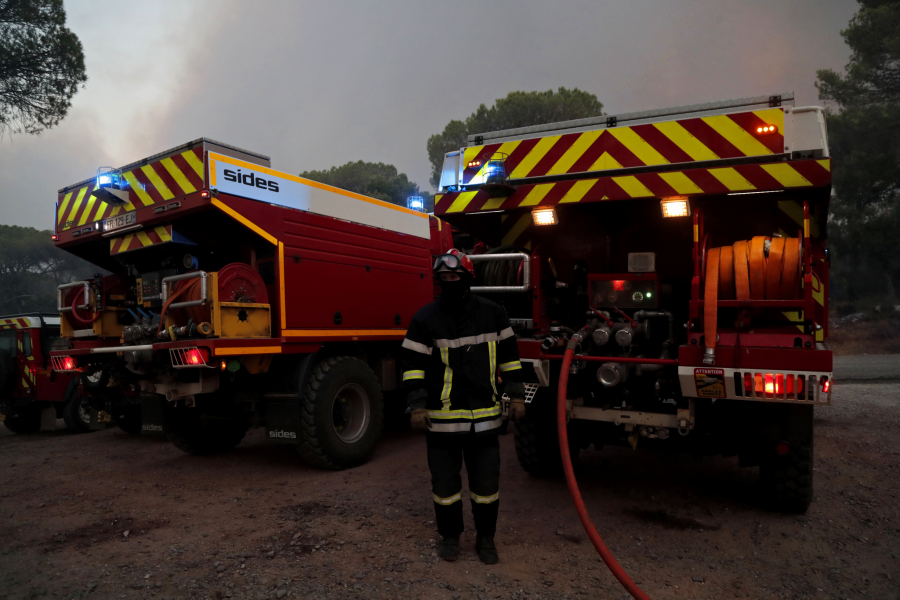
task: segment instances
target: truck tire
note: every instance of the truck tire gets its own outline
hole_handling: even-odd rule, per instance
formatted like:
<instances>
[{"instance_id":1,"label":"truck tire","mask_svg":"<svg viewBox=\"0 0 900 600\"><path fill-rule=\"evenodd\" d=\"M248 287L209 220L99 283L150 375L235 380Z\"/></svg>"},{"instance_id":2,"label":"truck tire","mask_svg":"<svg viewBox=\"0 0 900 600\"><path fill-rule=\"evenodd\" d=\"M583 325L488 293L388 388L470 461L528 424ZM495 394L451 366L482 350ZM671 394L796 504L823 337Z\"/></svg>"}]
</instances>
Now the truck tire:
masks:
<instances>
[{"instance_id":1,"label":"truck tire","mask_svg":"<svg viewBox=\"0 0 900 600\"><path fill-rule=\"evenodd\" d=\"M10 353L5 350L0 350L0 394L10 391L15 387L17 370L15 361Z\"/></svg>"},{"instance_id":2,"label":"truck tire","mask_svg":"<svg viewBox=\"0 0 900 600\"><path fill-rule=\"evenodd\" d=\"M62 416L68 429L73 432L78 433L85 433L90 431L90 407L89 402L90 398L77 393L77 387L76 380L73 378L70 382L66 392Z\"/></svg>"},{"instance_id":3,"label":"truck tire","mask_svg":"<svg viewBox=\"0 0 900 600\"><path fill-rule=\"evenodd\" d=\"M224 406L206 407L199 405L195 407L175 406L167 402L164 411L163 432L176 447L185 452L194 455L207 455L227 452L233 450L244 437L250 425L250 421L239 406L229 404Z\"/></svg>"},{"instance_id":4,"label":"truck tire","mask_svg":"<svg viewBox=\"0 0 900 600\"><path fill-rule=\"evenodd\" d=\"M142 432L142 425L141 404L133 404L124 406L117 407L114 413L113 419L116 425L124 432L129 435L140 435Z\"/></svg>"},{"instance_id":5,"label":"truck tire","mask_svg":"<svg viewBox=\"0 0 900 600\"><path fill-rule=\"evenodd\" d=\"M81 383L85 390L92 391L105 390L109 382L109 372L106 368L89 374L81 374Z\"/></svg>"},{"instance_id":6,"label":"truck tire","mask_svg":"<svg viewBox=\"0 0 900 600\"><path fill-rule=\"evenodd\" d=\"M343 356L325 359L316 364L307 382L301 403L300 443L297 449L303 459L311 465L326 469L338 470L363 464L370 456L382 432L384 416L383 396L376 376L366 363L356 358Z\"/></svg>"},{"instance_id":7,"label":"truck tire","mask_svg":"<svg viewBox=\"0 0 900 600\"><path fill-rule=\"evenodd\" d=\"M539 388L534 401L527 406L525 417L515 423L514 440L517 458L522 468L532 476L544 478L556 478L564 475L559 447L559 439L556 427L555 406L552 401L552 395L549 388ZM580 450L576 445L572 444L570 439L570 453L573 463L577 460Z\"/></svg>"},{"instance_id":8,"label":"truck tire","mask_svg":"<svg viewBox=\"0 0 900 600\"><path fill-rule=\"evenodd\" d=\"M14 415L6 415L4 424L9 431L18 434L32 434L40 431L41 425L41 410L33 408L23 409Z\"/></svg>"},{"instance_id":9,"label":"truck tire","mask_svg":"<svg viewBox=\"0 0 900 600\"><path fill-rule=\"evenodd\" d=\"M811 503L813 495L813 442L792 445L790 451L784 456L776 454L765 458L760 465L760 477L759 482L762 488L763 502L771 509L779 512L801 514L807 511Z\"/></svg>"}]
</instances>

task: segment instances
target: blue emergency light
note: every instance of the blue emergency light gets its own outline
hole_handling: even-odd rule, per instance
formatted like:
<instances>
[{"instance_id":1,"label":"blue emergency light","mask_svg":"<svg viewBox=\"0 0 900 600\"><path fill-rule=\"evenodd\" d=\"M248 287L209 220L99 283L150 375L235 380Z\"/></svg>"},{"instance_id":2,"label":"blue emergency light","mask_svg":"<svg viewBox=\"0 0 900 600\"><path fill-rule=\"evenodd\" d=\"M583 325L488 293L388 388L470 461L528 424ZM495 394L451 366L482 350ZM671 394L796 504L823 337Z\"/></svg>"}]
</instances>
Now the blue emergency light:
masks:
<instances>
[{"instance_id":1,"label":"blue emergency light","mask_svg":"<svg viewBox=\"0 0 900 600\"><path fill-rule=\"evenodd\" d=\"M421 196L411 196L407 198L407 205L409 209L424 212L424 198Z\"/></svg>"}]
</instances>

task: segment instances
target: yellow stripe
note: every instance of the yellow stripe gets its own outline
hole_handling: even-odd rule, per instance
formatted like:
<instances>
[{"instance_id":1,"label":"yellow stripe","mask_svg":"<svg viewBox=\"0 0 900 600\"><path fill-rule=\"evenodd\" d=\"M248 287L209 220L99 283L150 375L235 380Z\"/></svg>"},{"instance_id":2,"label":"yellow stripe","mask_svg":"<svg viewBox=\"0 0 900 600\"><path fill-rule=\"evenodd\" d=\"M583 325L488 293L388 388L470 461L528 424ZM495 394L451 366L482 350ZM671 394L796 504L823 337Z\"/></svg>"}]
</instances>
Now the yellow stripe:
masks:
<instances>
[{"instance_id":1,"label":"yellow stripe","mask_svg":"<svg viewBox=\"0 0 900 600\"><path fill-rule=\"evenodd\" d=\"M445 194L436 194L434 197L434 206L436 207L445 196Z\"/></svg>"},{"instance_id":2,"label":"yellow stripe","mask_svg":"<svg viewBox=\"0 0 900 600\"><path fill-rule=\"evenodd\" d=\"M716 116L703 117L702 120L733 145L746 156L770 155L774 153L755 137L726 115L718 115Z\"/></svg>"},{"instance_id":3,"label":"yellow stripe","mask_svg":"<svg viewBox=\"0 0 900 600\"><path fill-rule=\"evenodd\" d=\"M284 266L284 247L283 243L279 241L278 243L279 253L279 289L281 302L280 305L280 316L282 335L284 335L284 331L287 327L286 322L286 300Z\"/></svg>"},{"instance_id":4,"label":"yellow stripe","mask_svg":"<svg viewBox=\"0 0 900 600\"><path fill-rule=\"evenodd\" d=\"M415 379L424 379L426 373L422 370L411 370L403 373L402 381L405 381Z\"/></svg>"},{"instance_id":5,"label":"yellow stripe","mask_svg":"<svg viewBox=\"0 0 900 600\"><path fill-rule=\"evenodd\" d=\"M615 159L606 152L604 152L591 166L588 171L607 170L622 169L622 165Z\"/></svg>"},{"instance_id":6,"label":"yellow stripe","mask_svg":"<svg viewBox=\"0 0 900 600\"><path fill-rule=\"evenodd\" d=\"M483 409L478 409L473 411L461 409L457 410L439 410L441 411L428 410L428 416L435 420L442 420L461 419L470 420L500 416L502 412L499 404L495 404L495 406Z\"/></svg>"},{"instance_id":7,"label":"yellow stripe","mask_svg":"<svg viewBox=\"0 0 900 600\"><path fill-rule=\"evenodd\" d=\"M822 160L818 160L816 161L819 165L825 169L830 172L831 168L831 160L829 159L824 159Z\"/></svg>"},{"instance_id":8,"label":"yellow stripe","mask_svg":"<svg viewBox=\"0 0 900 600\"><path fill-rule=\"evenodd\" d=\"M145 231L140 231L135 234L137 238L144 247L151 246L155 243L149 238L149 237Z\"/></svg>"},{"instance_id":9,"label":"yellow stripe","mask_svg":"<svg viewBox=\"0 0 900 600\"><path fill-rule=\"evenodd\" d=\"M718 159L719 157L676 121L667 122L654 124L654 126L694 160L701 161Z\"/></svg>"},{"instance_id":10,"label":"yellow stripe","mask_svg":"<svg viewBox=\"0 0 900 600\"><path fill-rule=\"evenodd\" d=\"M470 181L474 182L477 179L483 178L483 172L485 159L481 158L480 154L481 154L485 146L477 146L466 148L463 154L463 163L462 168L466 169L469 162L477 159L483 161L477 172L472 177Z\"/></svg>"},{"instance_id":11,"label":"yellow stripe","mask_svg":"<svg viewBox=\"0 0 900 600\"><path fill-rule=\"evenodd\" d=\"M154 204L154 201L134 175L133 172L129 171L123 176L128 183L131 189L136 193L140 200L145 206Z\"/></svg>"},{"instance_id":12,"label":"yellow stripe","mask_svg":"<svg viewBox=\"0 0 900 600\"><path fill-rule=\"evenodd\" d=\"M693 228L694 234L694 241L695 243L699 241L699 235L698 230L699 232L699 227L696 223Z\"/></svg>"},{"instance_id":13,"label":"yellow stripe","mask_svg":"<svg viewBox=\"0 0 900 600\"><path fill-rule=\"evenodd\" d=\"M755 186L751 183L733 168L727 167L728 168L708 169L708 172L718 179L724 185L731 191L756 190Z\"/></svg>"},{"instance_id":14,"label":"yellow stripe","mask_svg":"<svg viewBox=\"0 0 900 600\"><path fill-rule=\"evenodd\" d=\"M535 146L514 169L510 176L512 178L522 178L527 176L528 174L536 165L549 151L560 138L560 135L541 138Z\"/></svg>"},{"instance_id":15,"label":"yellow stripe","mask_svg":"<svg viewBox=\"0 0 900 600\"><path fill-rule=\"evenodd\" d=\"M172 240L172 236L171 235L165 226L161 226L154 228L154 230L160 238L162 242L168 242Z\"/></svg>"},{"instance_id":16,"label":"yellow stripe","mask_svg":"<svg viewBox=\"0 0 900 600\"><path fill-rule=\"evenodd\" d=\"M699 187L682 172L670 172L668 173L661 173L659 174L662 179L680 194L702 193L704 191Z\"/></svg>"},{"instance_id":17,"label":"yellow stripe","mask_svg":"<svg viewBox=\"0 0 900 600\"><path fill-rule=\"evenodd\" d=\"M215 348L215 355L218 356L245 355L258 354L278 354L282 352L282 348L279 346L263 346L259 347L247 347L219 348Z\"/></svg>"},{"instance_id":18,"label":"yellow stripe","mask_svg":"<svg viewBox=\"0 0 900 600\"><path fill-rule=\"evenodd\" d=\"M445 506L453 504L461 500L461 493L457 493L452 496L445 498L440 497L434 494L433 495L433 499L435 503Z\"/></svg>"},{"instance_id":19,"label":"yellow stripe","mask_svg":"<svg viewBox=\"0 0 900 600\"><path fill-rule=\"evenodd\" d=\"M128 250L131 242L134 237L134 234L128 234L122 238L121 244L117 252L123 252Z\"/></svg>"},{"instance_id":20,"label":"yellow stripe","mask_svg":"<svg viewBox=\"0 0 900 600\"><path fill-rule=\"evenodd\" d=\"M92 194L88 200L87 204L83 212L78 224L79 226L84 225L87 221L91 211L94 205L98 198Z\"/></svg>"},{"instance_id":21,"label":"yellow stripe","mask_svg":"<svg viewBox=\"0 0 900 600\"><path fill-rule=\"evenodd\" d=\"M468 205L478 192L477 191L461 192L450 206L446 209L445 213L463 212Z\"/></svg>"},{"instance_id":22,"label":"yellow stripe","mask_svg":"<svg viewBox=\"0 0 900 600\"><path fill-rule=\"evenodd\" d=\"M600 136L604 130L583 132L572 145L558 160L548 172L547 175L561 174L566 173Z\"/></svg>"},{"instance_id":23,"label":"yellow stripe","mask_svg":"<svg viewBox=\"0 0 900 600\"><path fill-rule=\"evenodd\" d=\"M570 188L559 202L558 204L579 202L599 180L595 179L591 180L584 180L578 181Z\"/></svg>"},{"instance_id":24,"label":"yellow stripe","mask_svg":"<svg viewBox=\"0 0 900 600\"><path fill-rule=\"evenodd\" d=\"M626 176L622 177L612 177L613 182L620 186L630 197L644 197L653 196L655 195L634 176Z\"/></svg>"},{"instance_id":25,"label":"yellow stripe","mask_svg":"<svg viewBox=\"0 0 900 600\"><path fill-rule=\"evenodd\" d=\"M781 184L786 187L808 187L813 185L810 182L792 167L788 164L784 163L774 163L761 165L763 169L773 177Z\"/></svg>"},{"instance_id":26,"label":"yellow stripe","mask_svg":"<svg viewBox=\"0 0 900 600\"><path fill-rule=\"evenodd\" d=\"M65 195L63 200L58 210L57 219L57 224L62 223L63 215L64 215L69 202L74 192L70 192Z\"/></svg>"},{"instance_id":27,"label":"yellow stripe","mask_svg":"<svg viewBox=\"0 0 900 600\"><path fill-rule=\"evenodd\" d=\"M630 127L624 128L613 128L608 130L609 133L624 145L640 160L647 165L657 165L670 163L660 153L642 138Z\"/></svg>"},{"instance_id":28,"label":"yellow stripe","mask_svg":"<svg viewBox=\"0 0 900 600\"><path fill-rule=\"evenodd\" d=\"M495 341L488 342L489 356L489 375L493 391L493 400L496 401L497 392L496 383L496 373L497 369L496 360L496 356L497 342Z\"/></svg>"},{"instance_id":29,"label":"yellow stripe","mask_svg":"<svg viewBox=\"0 0 900 600\"><path fill-rule=\"evenodd\" d=\"M442 362L445 366L441 396L442 406L442 411L449 411L450 403L450 395L452 387L453 372L451 367L449 365L449 348L441 348L440 350Z\"/></svg>"},{"instance_id":30,"label":"yellow stripe","mask_svg":"<svg viewBox=\"0 0 900 600\"><path fill-rule=\"evenodd\" d=\"M199 177L204 181L204 170L203 163L196 155L193 150L188 150L181 155L186 161L194 170Z\"/></svg>"},{"instance_id":31,"label":"yellow stripe","mask_svg":"<svg viewBox=\"0 0 900 600\"><path fill-rule=\"evenodd\" d=\"M486 504L494 502L499 499L499 492L489 496L482 496L478 495L473 492L470 492L472 501L476 503L482 504Z\"/></svg>"},{"instance_id":32,"label":"yellow stripe","mask_svg":"<svg viewBox=\"0 0 900 600\"><path fill-rule=\"evenodd\" d=\"M532 222L532 218L531 214L526 214L521 216L514 226L510 230L507 234L502 237L502 245L512 245L515 240L523 233Z\"/></svg>"},{"instance_id":33,"label":"yellow stripe","mask_svg":"<svg viewBox=\"0 0 900 600\"><path fill-rule=\"evenodd\" d=\"M197 191L170 157L161 160L161 163L179 186L186 193L191 193Z\"/></svg>"},{"instance_id":34,"label":"yellow stripe","mask_svg":"<svg viewBox=\"0 0 900 600\"><path fill-rule=\"evenodd\" d=\"M80 189L67 218L66 219L64 224L64 228L68 228L72 225L67 225L73 220L79 209L83 199L87 191L89 186Z\"/></svg>"},{"instance_id":35,"label":"yellow stripe","mask_svg":"<svg viewBox=\"0 0 900 600\"><path fill-rule=\"evenodd\" d=\"M534 206L539 204L555 184L553 183L546 184L539 184L534 186L519 204L520 207L527 206Z\"/></svg>"},{"instance_id":36,"label":"yellow stripe","mask_svg":"<svg viewBox=\"0 0 900 600\"><path fill-rule=\"evenodd\" d=\"M307 330L286 330L281 333L285 336L290 337L325 338L334 337L379 337L390 336L402 339L406 333L406 329L382 329L360 330L339 330L317 329L311 329Z\"/></svg>"},{"instance_id":37,"label":"yellow stripe","mask_svg":"<svg viewBox=\"0 0 900 600\"><path fill-rule=\"evenodd\" d=\"M110 254L112 255L118 253L117 251L117 247L119 243L121 240L117 238L112 238L114 239L110 239Z\"/></svg>"},{"instance_id":38,"label":"yellow stripe","mask_svg":"<svg viewBox=\"0 0 900 600\"><path fill-rule=\"evenodd\" d=\"M518 360L500 364L498 369L502 372L510 370L515 370L521 368L521 364L519 360Z\"/></svg>"},{"instance_id":39,"label":"yellow stripe","mask_svg":"<svg viewBox=\"0 0 900 600\"><path fill-rule=\"evenodd\" d=\"M92 220L97 221L102 219L106 209L109 205L105 202L101 202Z\"/></svg>"},{"instance_id":40,"label":"yellow stripe","mask_svg":"<svg viewBox=\"0 0 900 600\"><path fill-rule=\"evenodd\" d=\"M141 170L149 180L164 200L168 200L174 197L174 195L168 188L150 164L145 166L141 167Z\"/></svg>"},{"instance_id":41,"label":"yellow stripe","mask_svg":"<svg viewBox=\"0 0 900 600\"><path fill-rule=\"evenodd\" d=\"M508 197L501 196L496 198L491 198L482 206L480 210L483 211L498 209ZM439 225L439 231L440 229L440 223Z\"/></svg>"},{"instance_id":42,"label":"yellow stripe","mask_svg":"<svg viewBox=\"0 0 900 600\"><path fill-rule=\"evenodd\" d=\"M277 244L278 240L273 236L268 233L217 199L212 199L212 204L233 218L246 226L268 241L273 244Z\"/></svg>"}]
</instances>

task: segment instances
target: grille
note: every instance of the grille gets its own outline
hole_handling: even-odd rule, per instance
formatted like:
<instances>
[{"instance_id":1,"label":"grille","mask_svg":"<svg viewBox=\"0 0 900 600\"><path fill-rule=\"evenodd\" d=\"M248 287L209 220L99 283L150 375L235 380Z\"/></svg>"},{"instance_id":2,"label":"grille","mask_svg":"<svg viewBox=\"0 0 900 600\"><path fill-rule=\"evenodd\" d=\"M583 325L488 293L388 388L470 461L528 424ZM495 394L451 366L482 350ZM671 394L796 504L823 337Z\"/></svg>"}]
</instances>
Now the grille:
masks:
<instances>
[{"instance_id":1,"label":"grille","mask_svg":"<svg viewBox=\"0 0 900 600\"><path fill-rule=\"evenodd\" d=\"M824 393L822 388L828 380L827 376L808 375L793 373L781 373L746 371L735 371L734 376L734 382L735 396L739 398L796 402L803 402L827 404L830 399L830 390Z\"/></svg>"},{"instance_id":2,"label":"grille","mask_svg":"<svg viewBox=\"0 0 900 600\"><path fill-rule=\"evenodd\" d=\"M207 361L207 353L196 347L187 347L183 348L169 348L171 363L174 368L195 368L208 366Z\"/></svg>"},{"instance_id":3,"label":"grille","mask_svg":"<svg viewBox=\"0 0 900 600\"><path fill-rule=\"evenodd\" d=\"M75 371L75 361L71 357L53 356L51 359L52 370L57 371ZM70 368L67 368L67 362L69 362L68 367Z\"/></svg>"},{"instance_id":4,"label":"grille","mask_svg":"<svg viewBox=\"0 0 900 600\"><path fill-rule=\"evenodd\" d=\"M628 272L655 272L655 260L656 254L652 252L647 252L643 253L628 253Z\"/></svg>"}]
</instances>

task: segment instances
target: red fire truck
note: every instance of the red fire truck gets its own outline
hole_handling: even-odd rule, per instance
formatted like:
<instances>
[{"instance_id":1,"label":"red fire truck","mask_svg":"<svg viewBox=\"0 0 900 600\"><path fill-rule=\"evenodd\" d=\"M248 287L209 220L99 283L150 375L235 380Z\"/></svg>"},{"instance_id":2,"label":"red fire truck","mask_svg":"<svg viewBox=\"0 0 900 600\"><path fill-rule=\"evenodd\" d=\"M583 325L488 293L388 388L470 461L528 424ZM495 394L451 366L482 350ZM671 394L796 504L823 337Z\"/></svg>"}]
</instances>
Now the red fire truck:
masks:
<instances>
[{"instance_id":1,"label":"red fire truck","mask_svg":"<svg viewBox=\"0 0 900 600\"><path fill-rule=\"evenodd\" d=\"M59 190L57 213L56 245L110 271L111 275L60 286L58 297L63 336L71 341L73 349L53 355L55 370L92 375L98 383L91 392L97 423L113 420L147 433L164 432L175 445L190 453L205 454L233 449L251 426L265 426L271 441L295 444L306 461L325 468L345 468L366 461L382 431L383 397L398 388L398 346L415 311L433 298L431 255L450 247L449 229L423 213L272 170L269 157L203 138L188 144L119 168L101 168L94 177Z\"/></svg>"},{"instance_id":2,"label":"red fire truck","mask_svg":"<svg viewBox=\"0 0 900 600\"><path fill-rule=\"evenodd\" d=\"M34 313L0 317L0 418L8 430L18 434L34 433L40 430L55 430L58 417L64 419L68 429L77 432L89 431L87 398L79 392L79 380L71 374L53 372L50 367L50 349L60 346L59 316Z\"/></svg>"},{"instance_id":3,"label":"red fire truck","mask_svg":"<svg viewBox=\"0 0 900 600\"><path fill-rule=\"evenodd\" d=\"M469 136L466 147L446 154L434 213L465 234L455 237L460 249L486 253L474 257L482 280L478 289L504 304L517 331L520 352L531 373L528 419L516 426L516 450L521 465L533 475L555 475L561 468L555 419L556 391L561 379L568 385L568 435L573 456L590 445L620 444L702 454L738 455L742 466L759 466L762 497L776 509L805 512L812 498L813 407L831 402L832 354L823 343L828 333L828 264L826 232L831 176L823 109L794 106L792 93L766 96L587 119ZM560 373L565 348L575 351L571 369Z\"/></svg>"}]
</instances>

